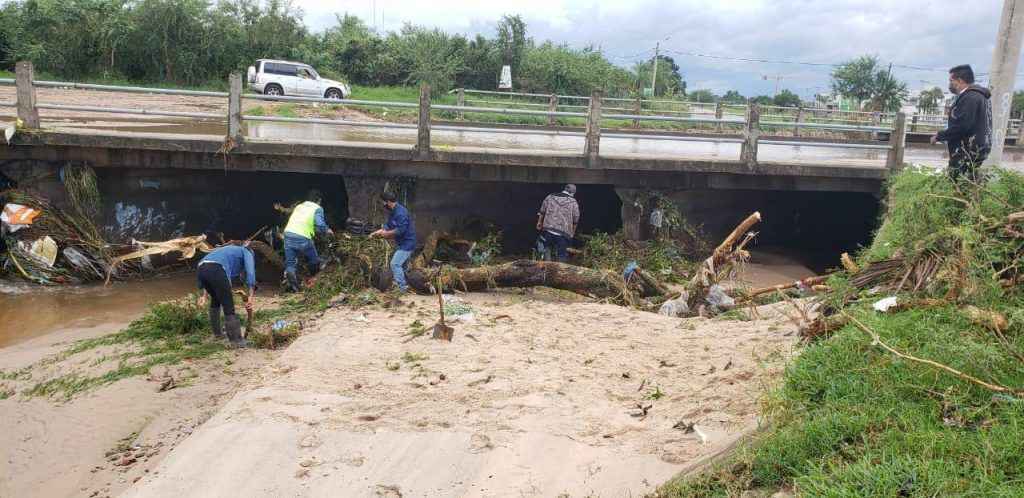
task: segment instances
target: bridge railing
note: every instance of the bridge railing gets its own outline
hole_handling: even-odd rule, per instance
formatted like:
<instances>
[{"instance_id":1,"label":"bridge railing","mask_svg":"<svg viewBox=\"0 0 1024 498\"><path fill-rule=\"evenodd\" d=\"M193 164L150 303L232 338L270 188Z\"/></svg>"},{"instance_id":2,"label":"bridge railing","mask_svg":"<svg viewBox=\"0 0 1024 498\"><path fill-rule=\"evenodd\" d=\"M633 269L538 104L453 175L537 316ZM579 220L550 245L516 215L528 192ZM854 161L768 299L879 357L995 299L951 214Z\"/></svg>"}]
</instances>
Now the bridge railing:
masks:
<instances>
[{"instance_id":1,"label":"bridge railing","mask_svg":"<svg viewBox=\"0 0 1024 498\"><path fill-rule=\"evenodd\" d=\"M792 122L781 116L779 109L771 106L745 105L741 116L726 104L714 104L669 114L644 113L642 106L624 107L623 102L636 102L629 99L603 97L602 92L594 92L590 97L568 96L549 96L548 108L496 107L468 106L462 90L456 105L433 103L429 85L421 85L418 102L396 102L308 97L272 96L243 93L242 76L236 73L229 77L229 92L216 92L41 81L35 81L31 62L18 62L15 80L0 79L0 84L15 84L17 100L6 104L17 108L17 114L25 128L40 128L39 109L214 120L227 123L226 141L242 146L247 139L244 122L271 122L370 127L416 131L415 153L419 159L431 158L431 130L467 132L472 133L552 135L583 138L582 156L588 167L599 167L601 159L602 122L627 120L635 124L643 121L706 124L722 128L726 126L740 128L740 136L704 137L626 133L618 129L604 132L605 139L635 139L668 141L732 143L740 145L740 163L752 168L758 165L758 145L768 145L860 149L886 151L886 163L889 168L897 168L902 164L906 139L906 116L898 112L891 127L881 123L861 124L832 123L802 120L799 108ZM139 108L39 103L36 99L37 87L224 98L228 100L228 113L193 112ZM266 101L326 104L330 105L417 110L417 123L406 123L244 114L242 99ZM509 129L443 124L432 125L431 113L445 113L461 117L468 113L490 113L544 117L550 121L560 117L582 119L585 125L583 133L553 129ZM777 128L810 129L891 133L889 144L833 143L760 139L763 129ZM558 99L567 98L586 103L581 111L559 110Z\"/></svg>"}]
</instances>

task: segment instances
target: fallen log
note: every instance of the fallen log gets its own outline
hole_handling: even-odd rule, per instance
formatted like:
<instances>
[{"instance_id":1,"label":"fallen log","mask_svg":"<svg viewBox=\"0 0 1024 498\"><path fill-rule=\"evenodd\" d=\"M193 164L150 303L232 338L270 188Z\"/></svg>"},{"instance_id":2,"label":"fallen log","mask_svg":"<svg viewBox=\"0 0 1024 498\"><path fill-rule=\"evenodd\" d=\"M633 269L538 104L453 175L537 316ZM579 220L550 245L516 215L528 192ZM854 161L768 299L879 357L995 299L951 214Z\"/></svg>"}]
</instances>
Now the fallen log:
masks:
<instances>
[{"instance_id":1,"label":"fallen log","mask_svg":"<svg viewBox=\"0 0 1024 498\"><path fill-rule=\"evenodd\" d=\"M795 288L800 286L812 289L826 282L831 275L822 275L820 276L809 277L789 283L755 289L748 292L740 297L741 302L751 300L762 295L784 290Z\"/></svg>"},{"instance_id":2,"label":"fallen log","mask_svg":"<svg viewBox=\"0 0 1024 498\"><path fill-rule=\"evenodd\" d=\"M444 269L443 292L458 290L469 292L483 291L492 288L521 288L543 286L573 292L578 294L600 298L622 299L627 301L634 296L642 298L663 295L661 285L654 285L645 278L634 279L627 285L619 274L609 271L603 271L557 262L524 260L504 264L463 269L449 268ZM421 268L412 268L407 275L408 284L419 293L432 294L437 291L432 283L437 278L439 271L431 271Z\"/></svg>"},{"instance_id":3,"label":"fallen log","mask_svg":"<svg viewBox=\"0 0 1024 498\"><path fill-rule=\"evenodd\" d=\"M691 309L697 309L698 304L704 300L710 287L719 281L721 270L736 261L748 259L749 255L743 248L748 241L754 236L747 234L752 226L761 221L761 216L760 212L754 212L736 227L716 248L711 254L701 265L687 287L688 295L688 303ZM740 242L741 237L745 238Z\"/></svg>"}]
</instances>

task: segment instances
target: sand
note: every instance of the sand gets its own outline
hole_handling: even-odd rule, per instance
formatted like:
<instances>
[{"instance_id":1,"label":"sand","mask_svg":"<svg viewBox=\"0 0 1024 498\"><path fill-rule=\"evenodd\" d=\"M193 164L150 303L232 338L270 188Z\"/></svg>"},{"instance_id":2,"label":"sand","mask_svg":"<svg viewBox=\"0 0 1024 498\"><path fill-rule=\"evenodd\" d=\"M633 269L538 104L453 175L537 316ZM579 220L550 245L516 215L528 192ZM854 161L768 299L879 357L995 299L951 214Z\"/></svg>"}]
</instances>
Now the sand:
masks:
<instances>
[{"instance_id":1,"label":"sand","mask_svg":"<svg viewBox=\"0 0 1024 498\"><path fill-rule=\"evenodd\" d=\"M757 399L791 356L796 338L792 327L770 309L762 310L763 321L675 319L618 307L555 297L548 292L474 294L462 297L476 310L473 323L458 323L453 343L404 336L413 320L432 325L436 312L436 302L426 297L410 297L411 306L388 310L333 309L268 366L251 387L240 392L124 495L133 497L224 496L595 496L638 496L725 447L757 426Z\"/></svg>"}]
</instances>

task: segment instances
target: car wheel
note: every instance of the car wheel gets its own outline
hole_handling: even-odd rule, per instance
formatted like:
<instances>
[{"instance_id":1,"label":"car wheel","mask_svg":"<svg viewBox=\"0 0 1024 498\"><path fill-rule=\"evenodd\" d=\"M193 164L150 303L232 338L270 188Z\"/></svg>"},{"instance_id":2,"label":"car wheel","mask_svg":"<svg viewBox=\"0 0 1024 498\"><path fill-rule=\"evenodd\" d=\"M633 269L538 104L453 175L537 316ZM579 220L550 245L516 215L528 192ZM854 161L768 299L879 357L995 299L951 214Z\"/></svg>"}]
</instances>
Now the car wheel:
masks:
<instances>
[{"instance_id":1,"label":"car wheel","mask_svg":"<svg viewBox=\"0 0 1024 498\"><path fill-rule=\"evenodd\" d=\"M325 95L325 99L343 99L343 94L339 90L331 88L333 89L328 89Z\"/></svg>"},{"instance_id":2,"label":"car wheel","mask_svg":"<svg viewBox=\"0 0 1024 498\"><path fill-rule=\"evenodd\" d=\"M279 85L275 84L270 84L265 87L264 94L271 96L284 96L283 89Z\"/></svg>"}]
</instances>

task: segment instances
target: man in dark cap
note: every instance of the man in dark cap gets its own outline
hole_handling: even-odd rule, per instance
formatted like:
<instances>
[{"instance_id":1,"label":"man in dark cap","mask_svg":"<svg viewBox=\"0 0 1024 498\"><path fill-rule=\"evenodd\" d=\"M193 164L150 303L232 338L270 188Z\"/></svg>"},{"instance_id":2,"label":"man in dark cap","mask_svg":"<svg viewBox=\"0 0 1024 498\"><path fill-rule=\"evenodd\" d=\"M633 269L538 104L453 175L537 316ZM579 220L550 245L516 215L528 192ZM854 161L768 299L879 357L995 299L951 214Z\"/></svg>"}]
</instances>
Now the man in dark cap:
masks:
<instances>
[{"instance_id":1,"label":"man in dark cap","mask_svg":"<svg viewBox=\"0 0 1024 498\"><path fill-rule=\"evenodd\" d=\"M551 194L546 197L539 210L536 228L540 233L538 239L538 249L541 254L542 259L548 259L547 253L551 249L555 250L557 261L564 262L568 260L568 254L567 250L570 242L573 238L579 221L580 213L579 207L575 198L576 188L575 184L567 184L561 192Z\"/></svg>"}]
</instances>

